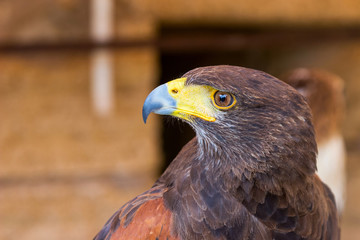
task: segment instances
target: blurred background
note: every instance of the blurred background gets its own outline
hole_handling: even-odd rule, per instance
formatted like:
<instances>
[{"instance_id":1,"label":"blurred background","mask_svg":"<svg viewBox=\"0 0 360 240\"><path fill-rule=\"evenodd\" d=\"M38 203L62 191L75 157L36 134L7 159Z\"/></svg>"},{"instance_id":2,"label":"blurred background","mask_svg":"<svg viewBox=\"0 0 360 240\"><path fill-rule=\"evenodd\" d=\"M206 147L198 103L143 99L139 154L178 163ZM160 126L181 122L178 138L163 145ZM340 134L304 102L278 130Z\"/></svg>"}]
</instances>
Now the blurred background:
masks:
<instances>
[{"instance_id":1,"label":"blurred background","mask_svg":"<svg viewBox=\"0 0 360 240\"><path fill-rule=\"evenodd\" d=\"M347 151L347 200L342 219L342 239L357 239L360 233L360 82L360 2L355 0L306 0L242 1L222 0L80 0L0 0L0 239L92 239L109 217L125 202L150 187L169 161L193 134L186 126L151 115L146 125L142 123L141 108L146 96L155 86L178 77L194 67L218 64L230 64L259 69L276 76L296 67L316 67L335 73L344 80L346 107L342 129Z\"/></svg>"}]
</instances>

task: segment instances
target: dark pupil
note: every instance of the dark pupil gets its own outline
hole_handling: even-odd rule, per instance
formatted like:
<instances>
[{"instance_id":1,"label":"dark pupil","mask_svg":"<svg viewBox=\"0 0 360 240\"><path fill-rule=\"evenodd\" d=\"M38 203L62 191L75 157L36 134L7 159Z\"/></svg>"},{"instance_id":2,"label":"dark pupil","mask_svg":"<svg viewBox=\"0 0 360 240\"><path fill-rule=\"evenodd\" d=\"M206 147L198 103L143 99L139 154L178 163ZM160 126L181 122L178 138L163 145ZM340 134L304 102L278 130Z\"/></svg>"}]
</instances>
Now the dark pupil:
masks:
<instances>
[{"instance_id":1,"label":"dark pupil","mask_svg":"<svg viewBox=\"0 0 360 240\"><path fill-rule=\"evenodd\" d=\"M223 103L227 100L227 95L223 94L220 94L219 97L219 101Z\"/></svg>"},{"instance_id":2,"label":"dark pupil","mask_svg":"<svg viewBox=\"0 0 360 240\"><path fill-rule=\"evenodd\" d=\"M215 95L215 102L218 106L222 107L226 107L232 104L232 99L231 95L227 94L229 93L223 92L217 92Z\"/></svg>"}]
</instances>

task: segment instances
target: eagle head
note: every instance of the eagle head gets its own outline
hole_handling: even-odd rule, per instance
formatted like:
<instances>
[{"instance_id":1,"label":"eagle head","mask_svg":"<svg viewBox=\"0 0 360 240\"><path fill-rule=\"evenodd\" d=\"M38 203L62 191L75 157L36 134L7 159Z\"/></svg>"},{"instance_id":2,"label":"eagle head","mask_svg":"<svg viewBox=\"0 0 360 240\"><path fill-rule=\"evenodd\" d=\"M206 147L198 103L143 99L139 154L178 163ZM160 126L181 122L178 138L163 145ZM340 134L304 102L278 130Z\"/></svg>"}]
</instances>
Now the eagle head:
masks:
<instances>
[{"instance_id":1,"label":"eagle head","mask_svg":"<svg viewBox=\"0 0 360 240\"><path fill-rule=\"evenodd\" d=\"M146 99L143 108L143 118L145 123L151 112L163 115L169 115L184 120L192 126L196 133L202 155L209 156L205 159L225 159L229 164L245 166L249 169L257 171L266 171L270 168L278 174L284 174L289 178L287 168L295 169L295 176L314 174L316 167L316 159L317 149L310 110L303 96L290 86L274 77L261 71L235 66L221 65L196 68L186 73L182 77L161 85L152 91Z\"/></svg>"}]
</instances>

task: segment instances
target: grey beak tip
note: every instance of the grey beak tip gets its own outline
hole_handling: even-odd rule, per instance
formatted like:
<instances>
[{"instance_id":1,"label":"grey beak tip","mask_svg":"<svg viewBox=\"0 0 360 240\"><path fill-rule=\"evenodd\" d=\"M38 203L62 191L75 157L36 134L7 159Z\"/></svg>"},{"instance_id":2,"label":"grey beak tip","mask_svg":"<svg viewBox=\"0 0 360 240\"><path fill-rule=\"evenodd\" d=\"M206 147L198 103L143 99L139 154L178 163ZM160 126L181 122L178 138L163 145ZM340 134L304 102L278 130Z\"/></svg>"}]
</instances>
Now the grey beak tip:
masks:
<instances>
[{"instance_id":1,"label":"grey beak tip","mask_svg":"<svg viewBox=\"0 0 360 240\"><path fill-rule=\"evenodd\" d=\"M147 97L145 100L142 111L142 115L144 123L146 123L147 119L151 112L162 115L168 115L172 113L173 111L173 107L177 105L176 104L175 100L169 95L166 84L163 84L154 89Z\"/></svg>"},{"instance_id":2,"label":"grey beak tip","mask_svg":"<svg viewBox=\"0 0 360 240\"><path fill-rule=\"evenodd\" d=\"M146 124L147 119L150 113L151 112L149 112L144 108L146 107L145 104L142 110L142 115L144 123Z\"/></svg>"}]
</instances>

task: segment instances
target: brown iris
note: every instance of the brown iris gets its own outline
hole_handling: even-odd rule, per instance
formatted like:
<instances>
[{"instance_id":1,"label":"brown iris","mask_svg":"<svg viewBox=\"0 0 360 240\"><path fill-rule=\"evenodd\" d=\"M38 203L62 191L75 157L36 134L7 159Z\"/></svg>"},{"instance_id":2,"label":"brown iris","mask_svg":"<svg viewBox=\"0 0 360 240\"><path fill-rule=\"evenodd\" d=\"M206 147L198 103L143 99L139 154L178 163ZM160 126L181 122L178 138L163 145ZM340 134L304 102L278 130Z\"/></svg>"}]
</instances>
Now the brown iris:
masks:
<instances>
[{"instance_id":1,"label":"brown iris","mask_svg":"<svg viewBox=\"0 0 360 240\"><path fill-rule=\"evenodd\" d=\"M234 99L233 95L229 93L220 91L216 91L214 95L213 96L213 101L215 105L221 109L227 109L233 106L235 102Z\"/></svg>"}]
</instances>

